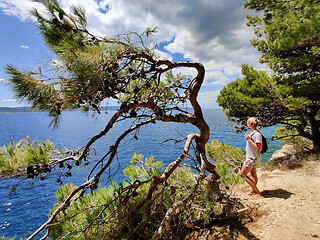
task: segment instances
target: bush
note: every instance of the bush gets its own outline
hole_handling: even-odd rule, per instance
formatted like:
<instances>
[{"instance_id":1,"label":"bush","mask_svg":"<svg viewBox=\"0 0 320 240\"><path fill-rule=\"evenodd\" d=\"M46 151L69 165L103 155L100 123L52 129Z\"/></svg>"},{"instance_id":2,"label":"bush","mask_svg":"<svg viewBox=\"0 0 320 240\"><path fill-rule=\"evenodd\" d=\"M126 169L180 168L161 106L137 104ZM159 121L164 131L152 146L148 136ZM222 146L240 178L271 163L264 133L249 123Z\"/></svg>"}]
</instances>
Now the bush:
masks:
<instances>
[{"instance_id":1,"label":"bush","mask_svg":"<svg viewBox=\"0 0 320 240\"><path fill-rule=\"evenodd\" d=\"M135 152L124 173L127 178L123 182L118 184L114 182L108 187L99 186L98 190L93 190L83 196L78 198L66 209L58 214L52 227L49 235L51 239L143 239L150 239L160 224L171 205L187 196L193 186L194 169L187 167L180 167L174 171L167 181L159 188L157 193L150 199L145 198L149 188L152 177L161 175L163 171L163 163L158 161L153 157L146 158L141 154ZM217 196L213 196L203 180L194 199L172 217L170 231L165 233L164 239L181 239L197 225L202 227L212 224L213 217L219 215L226 209L224 205L217 202ZM235 182L240 182L237 172L240 167L244 154L240 149L232 148L227 145L213 141L211 145L207 144L208 156L214 160L224 183ZM75 186L69 184L58 188L56 195L58 201L51 213L66 199ZM182 236L173 238L171 236Z\"/></svg>"},{"instance_id":2,"label":"bush","mask_svg":"<svg viewBox=\"0 0 320 240\"><path fill-rule=\"evenodd\" d=\"M49 141L45 141L39 144L35 141L31 143L28 135L26 138L21 140L17 143L12 142L1 147L0 148L0 176L8 176L17 175L17 172L21 169L25 169L28 165L39 166L43 164L47 164L49 161L54 149L53 143Z\"/></svg>"},{"instance_id":3,"label":"bush","mask_svg":"<svg viewBox=\"0 0 320 240\"><path fill-rule=\"evenodd\" d=\"M220 143L216 140L212 140L211 144L206 144L207 158L215 163L217 170L220 175L221 179L220 180L224 183L243 183L244 179L240 177L239 173L240 173L242 165L245 159L245 153L242 149L234 147L230 147L228 144Z\"/></svg>"}]
</instances>

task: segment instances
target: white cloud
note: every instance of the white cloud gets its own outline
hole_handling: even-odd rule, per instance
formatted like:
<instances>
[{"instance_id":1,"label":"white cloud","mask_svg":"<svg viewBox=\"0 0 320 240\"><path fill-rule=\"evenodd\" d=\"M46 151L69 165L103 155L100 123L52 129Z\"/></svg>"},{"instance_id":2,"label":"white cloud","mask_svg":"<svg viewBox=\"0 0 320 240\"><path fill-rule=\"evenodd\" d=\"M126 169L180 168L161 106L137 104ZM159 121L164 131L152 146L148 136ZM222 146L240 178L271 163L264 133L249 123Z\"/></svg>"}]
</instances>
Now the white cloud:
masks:
<instances>
[{"instance_id":1,"label":"white cloud","mask_svg":"<svg viewBox=\"0 0 320 240\"><path fill-rule=\"evenodd\" d=\"M160 60L161 59L166 59L172 61L173 59L172 55L166 52L160 51L161 50L156 50L156 54L159 55Z\"/></svg>"},{"instance_id":2,"label":"white cloud","mask_svg":"<svg viewBox=\"0 0 320 240\"><path fill-rule=\"evenodd\" d=\"M68 8L72 5L79 5L84 7L87 15L90 29L96 34L112 36L130 31L134 31L141 33L147 27L157 26L159 31L154 37L155 42L169 41L174 40L165 48L172 53L182 53L184 57L194 61L198 61L210 63L205 65L211 70L215 70L223 68L231 73L239 73L241 64L245 62L256 65L259 55L255 49L250 45L249 39L254 37L252 30L245 25L247 12L242 9L242 2L237 0L224 0L226 1L215 0L211 1L203 0L185 2L184 0L164 1L159 2L146 0L87 0L85 4L82 0L61 0L60 2L64 8ZM30 0L21 0L17 1L9 0L2 0L4 7L0 5L7 14L16 15L23 19L28 17L27 10L37 5Z\"/></svg>"},{"instance_id":3,"label":"white cloud","mask_svg":"<svg viewBox=\"0 0 320 240\"><path fill-rule=\"evenodd\" d=\"M33 8L37 8L41 9L42 7L40 3L37 3L31 0L1 0L0 7L4 13L8 15L20 17L19 18L24 21L30 19L31 19L31 17L29 13L27 12Z\"/></svg>"},{"instance_id":4,"label":"white cloud","mask_svg":"<svg viewBox=\"0 0 320 240\"><path fill-rule=\"evenodd\" d=\"M15 99L2 99L1 102L17 102L17 100Z\"/></svg>"},{"instance_id":5,"label":"white cloud","mask_svg":"<svg viewBox=\"0 0 320 240\"><path fill-rule=\"evenodd\" d=\"M200 91L198 96L198 100L202 107L207 108L217 108L218 106L217 102L216 104L217 97L219 94L220 90L215 90L213 91Z\"/></svg>"},{"instance_id":6,"label":"white cloud","mask_svg":"<svg viewBox=\"0 0 320 240\"><path fill-rule=\"evenodd\" d=\"M230 80L230 78L231 76L226 75L223 71L215 70L217 71L212 71L206 72L204 86L221 85L226 85Z\"/></svg>"},{"instance_id":7,"label":"white cloud","mask_svg":"<svg viewBox=\"0 0 320 240\"><path fill-rule=\"evenodd\" d=\"M21 45L20 48L30 49L29 48L29 46L25 45Z\"/></svg>"},{"instance_id":8,"label":"white cloud","mask_svg":"<svg viewBox=\"0 0 320 240\"><path fill-rule=\"evenodd\" d=\"M243 1L235 0L199 0L195 1L175 0L152 1L148 0L85 0L62 0L58 0L64 8L68 8L72 5L79 5L84 7L87 15L89 29L95 34L102 36L112 36L130 31L141 33L148 27L158 26L158 32L151 39L158 43L168 43L165 47L166 52L157 51L161 58L172 59L171 54L177 53L182 54L184 58L202 63L206 69L206 78L203 88L217 86L222 86L240 76L242 63L247 63L258 68L265 68L258 64L260 54L251 46L250 41L254 36L252 30L245 25L247 13L253 14L242 8ZM27 10L37 5L30 0L1 0L0 8L7 14L15 15L24 20L29 18ZM212 97L212 92L204 92L200 95L205 103ZM194 70L188 69L179 69L185 74L194 74Z\"/></svg>"}]
</instances>

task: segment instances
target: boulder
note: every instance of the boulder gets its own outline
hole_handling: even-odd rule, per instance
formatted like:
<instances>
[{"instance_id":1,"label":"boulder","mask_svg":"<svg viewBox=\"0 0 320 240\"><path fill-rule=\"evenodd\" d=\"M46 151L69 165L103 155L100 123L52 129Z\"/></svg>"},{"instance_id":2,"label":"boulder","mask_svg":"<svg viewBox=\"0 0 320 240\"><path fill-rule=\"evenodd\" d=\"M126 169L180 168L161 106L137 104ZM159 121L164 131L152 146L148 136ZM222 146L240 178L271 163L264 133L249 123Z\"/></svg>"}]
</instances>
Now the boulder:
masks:
<instances>
[{"instance_id":1,"label":"boulder","mask_svg":"<svg viewBox=\"0 0 320 240\"><path fill-rule=\"evenodd\" d=\"M289 143L290 144L285 144L281 149L274 152L270 160L268 161L273 165L277 165L282 164L287 166L290 168L294 168L298 160L296 156L297 153L301 151L300 150L295 144Z\"/></svg>"}]
</instances>

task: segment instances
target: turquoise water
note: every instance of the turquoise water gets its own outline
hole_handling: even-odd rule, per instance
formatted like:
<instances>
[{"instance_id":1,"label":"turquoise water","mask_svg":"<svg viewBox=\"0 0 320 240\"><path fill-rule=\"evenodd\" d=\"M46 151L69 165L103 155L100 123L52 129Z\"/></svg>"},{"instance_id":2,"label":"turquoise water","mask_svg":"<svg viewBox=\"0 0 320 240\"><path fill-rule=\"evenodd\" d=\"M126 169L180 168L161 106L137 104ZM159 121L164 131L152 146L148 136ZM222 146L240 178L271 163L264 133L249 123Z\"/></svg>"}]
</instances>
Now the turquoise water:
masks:
<instances>
[{"instance_id":1,"label":"turquoise water","mask_svg":"<svg viewBox=\"0 0 320 240\"><path fill-rule=\"evenodd\" d=\"M32 140L43 141L48 139L54 143L56 147L64 146L70 149L85 145L88 140L102 130L113 112L112 110L109 115L103 114L97 118L78 112L69 112L63 113L60 125L56 130L48 126L52 120L44 113L0 113L0 146L12 141L16 142L27 136ZM10 191L10 187L16 184L17 179L0 179L0 236L5 235L9 237L29 235L47 220L47 214L55 201L54 193L59 186L55 181L56 177L52 175L42 182L38 181L33 182L27 181L20 183L16 191ZM120 145L117 158L112 167L115 181L122 181L122 171L126 166L135 150L147 157L154 156L166 165L175 160L181 153L183 143L175 144L171 141L162 146L161 143L170 138L179 139L193 132L198 132L196 128L190 124L166 123L159 122L151 124L140 129L137 141L131 135ZM204 111L205 117L210 128L210 140L215 139L221 142L244 149L245 145L244 133L234 134L222 111L218 109L208 109ZM119 122L109 135L101 139L95 146L97 158L107 151L119 135L131 125L127 122ZM64 183L71 182L77 185L85 181L89 168L95 163L93 158L88 168L81 167L73 168L73 177L64 179ZM282 147L281 142L270 142L268 151L262 157L262 161L266 161L274 151ZM275 130L275 127L260 130L267 138L271 138ZM102 180L101 184L108 184Z\"/></svg>"}]
</instances>

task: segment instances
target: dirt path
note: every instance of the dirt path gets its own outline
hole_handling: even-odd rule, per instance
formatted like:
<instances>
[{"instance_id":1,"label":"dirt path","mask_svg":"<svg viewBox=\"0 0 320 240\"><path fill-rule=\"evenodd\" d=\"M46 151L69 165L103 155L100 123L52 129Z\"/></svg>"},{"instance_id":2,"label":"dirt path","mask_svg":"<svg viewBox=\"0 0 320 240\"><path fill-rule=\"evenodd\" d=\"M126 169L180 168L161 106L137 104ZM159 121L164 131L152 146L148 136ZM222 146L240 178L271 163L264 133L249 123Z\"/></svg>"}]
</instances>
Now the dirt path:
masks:
<instances>
[{"instance_id":1,"label":"dirt path","mask_svg":"<svg viewBox=\"0 0 320 240\"><path fill-rule=\"evenodd\" d=\"M302 169L283 171L278 170L268 171L257 169L259 178L258 187L263 193L265 198L253 200L248 198L245 194L249 189L245 184L237 187L235 190L235 195L241 198L249 206L254 206L264 214L253 222L246 224L246 228L254 235L253 239L270 240L282 240L320 239L320 162L308 162Z\"/></svg>"}]
</instances>

